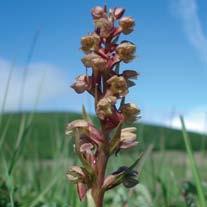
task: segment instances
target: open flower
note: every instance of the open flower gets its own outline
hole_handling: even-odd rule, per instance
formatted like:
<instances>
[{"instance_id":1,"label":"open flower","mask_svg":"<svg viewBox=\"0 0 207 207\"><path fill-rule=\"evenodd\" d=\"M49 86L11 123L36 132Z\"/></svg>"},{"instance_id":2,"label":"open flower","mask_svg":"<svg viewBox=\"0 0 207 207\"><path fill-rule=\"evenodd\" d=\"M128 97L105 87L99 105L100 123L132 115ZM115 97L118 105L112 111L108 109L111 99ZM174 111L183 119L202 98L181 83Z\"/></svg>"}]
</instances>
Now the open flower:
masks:
<instances>
[{"instance_id":1,"label":"open flower","mask_svg":"<svg viewBox=\"0 0 207 207\"><path fill-rule=\"evenodd\" d=\"M116 97L112 96L107 96L109 97L105 97L100 100L97 105L96 112L98 117L103 120L107 117L111 116L113 113L113 106L116 102Z\"/></svg>"},{"instance_id":2,"label":"open flower","mask_svg":"<svg viewBox=\"0 0 207 207\"><path fill-rule=\"evenodd\" d=\"M91 85L89 77L85 75L81 75L77 77L75 83L72 84L71 87L72 88L79 94L84 92L85 91L90 89Z\"/></svg>"},{"instance_id":3,"label":"open flower","mask_svg":"<svg viewBox=\"0 0 207 207\"><path fill-rule=\"evenodd\" d=\"M107 61L98 55L94 53L89 53L91 54L88 54L84 57L82 58L82 62L85 66L86 67L91 67L95 70L97 70L101 71L105 69L106 69L106 67Z\"/></svg>"},{"instance_id":4,"label":"open flower","mask_svg":"<svg viewBox=\"0 0 207 207\"><path fill-rule=\"evenodd\" d=\"M135 55L134 54L136 50L136 46L133 44L129 42L124 42L119 45L118 46L116 49L116 51L119 56L120 60L121 60L126 63L130 62L133 58L134 60Z\"/></svg>"},{"instance_id":5,"label":"open flower","mask_svg":"<svg viewBox=\"0 0 207 207\"><path fill-rule=\"evenodd\" d=\"M100 37L96 34L92 34L92 35L85 36L81 38L81 48L85 53L89 53L87 52L98 50L100 41Z\"/></svg>"},{"instance_id":6,"label":"open flower","mask_svg":"<svg viewBox=\"0 0 207 207\"><path fill-rule=\"evenodd\" d=\"M88 142L84 142L86 143L81 144L80 149L81 155L82 153L84 157L90 164L92 166L96 164L96 159L95 155L94 151L95 153L95 149L94 145Z\"/></svg>"},{"instance_id":7,"label":"open flower","mask_svg":"<svg viewBox=\"0 0 207 207\"><path fill-rule=\"evenodd\" d=\"M77 129L79 133L80 141L81 139L85 142L89 141L98 145L104 141L104 139L101 133L95 127L92 123L85 120L75 120L68 124L66 128L66 134L68 135L72 133L75 134L75 133Z\"/></svg>"},{"instance_id":8,"label":"open flower","mask_svg":"<svg viewBox=\"0 0 207 207\"><path fill-rule=\"evenodd\" d=\"M69 181L77 184L77 190L80 200L84 200L83 199L85 196L88 190L87 179L85 173L81 167L77 166L73 166L66 174L67 177Z\"/></svg>"},{"instance_id":9,"label":"open flower","mask_svg":"<svg viewBox=\"0 0 207 207\"><path fill-rule=\"evenodd\" d=\"M122 17L119 22L120 28L121 26L122 31L124 34L128 34L132 32L134 28L135 24L135 21L130 17Z\"/></svg>"},{"instance_id":10,"label":"open flower","mask_svg":"<svg viewBox=\"0 0 207 207\"><path fill-rule=\"evenodd\" d=\"M129 103L127 104L122 105L121 110L121 111L123 114L125 118L125 121L129 122L133 122L136 121L137 117L140 112L140 110L135 106L137 105Z\"/></svg>"},{"instance_id":11,"label":"open flower","mask_svg":"<svg viewBox=\"0 0 207 207\"><path fill-rule=\"evenodd\" d=\"M109 36L112 32L114 28L113 21L109 18L101 18L99 19L95 19L94 22L97 29L99 29L100 33L100 35L102 38L106 38L109 37Z\"/></svg>"},{"instance_id":12,"label":"open flower","mask_svg":"<svg viewBox=\"0 0 207 207\"><path fill-rule=\"evenodd\" d=\"M86 179L85 173L84 173L82 168L78 166L73 166L66 174L67 177L69 181L77 183L78 182L85 182L85 177Z\"/></svg>"},{"instance_id":13,"label":"open flower","mask_svg":"<svg viewBox=\"0 0 207 207\"><path fill-rule=\"evenodd\" d=\"M135 140L137 139L136 134L136 128L134 127L128 127L130 128L125 128L121 130L120 148L121 149L127 149L137 145L139 143Z\"/></svg>"},{"instance_id":14,"label":"open flower","mask_svg":"<svg viewBox=\"0 0 207 207\"><path fill-rule=\"evenodd\" d=\"M116 96L121 97L125 96L128 92L127 82L126 81L124 77L123 76L119 76L116 75L112 76L108 81L107 79L107 84L110 86L109 89L112 94L112 95Z\"/></svg>"}]
</instances>

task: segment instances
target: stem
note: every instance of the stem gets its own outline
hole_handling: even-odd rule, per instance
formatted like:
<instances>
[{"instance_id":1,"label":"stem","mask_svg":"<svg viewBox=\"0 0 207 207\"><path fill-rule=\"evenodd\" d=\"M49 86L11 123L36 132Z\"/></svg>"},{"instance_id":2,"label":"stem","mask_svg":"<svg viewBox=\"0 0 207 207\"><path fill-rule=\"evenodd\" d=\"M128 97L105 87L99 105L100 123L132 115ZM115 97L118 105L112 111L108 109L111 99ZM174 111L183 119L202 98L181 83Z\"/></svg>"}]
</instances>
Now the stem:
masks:
<instances>
[{"instance_id":1,"label":"stem","mask_svg":"<svg viewBox=\"0 0 207 207\"><path fill-rule=\"evenodd\" d=\"M108 154L105 149L100 149L100 151L97 160L97 169L96 167L97 173L96 182L95 182L93 187L92 188L92 196L94 200L96 207L103 207L104 195L105 191L102 188L103 182L104 182L106 166L107 166L108 156Z\"/></svg>"}]
</instances>

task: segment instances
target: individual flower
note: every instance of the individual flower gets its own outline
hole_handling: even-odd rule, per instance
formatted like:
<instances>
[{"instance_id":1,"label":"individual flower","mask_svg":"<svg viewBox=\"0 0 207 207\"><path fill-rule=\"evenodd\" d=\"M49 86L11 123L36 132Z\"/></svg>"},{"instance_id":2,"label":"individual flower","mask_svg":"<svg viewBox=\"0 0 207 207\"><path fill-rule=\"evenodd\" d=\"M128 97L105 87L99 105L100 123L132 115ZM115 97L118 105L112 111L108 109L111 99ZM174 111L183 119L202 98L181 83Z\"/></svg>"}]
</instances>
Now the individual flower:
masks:
<instances>
[{"instance_id":1,"label":"individual flower","mask_svg":"<svg viewBox=\"0 0 207 207\"><path fill-rule=\"evenodd\" d=\"M129 122L133 122L136 121L137 117L140 112L140 111L136 106L135 104L127 103L128 104L123 104L121 108L121 112L122 112L125 118L125 121Z\"/></svg>"},{"instance_id":2,"label":"individual flower","mask_svg":"<svg viewBox=\"0 0 207 207\"><path fill-rule=\"evenodd\" d=\"M99 7L101 6L96 6L96 7L92 9L91 13L94 19L98 19L104 17L106 17L106 13L104 9L105 8Z\"/></svg>"},{"instance_id":3,"label":"individual flower","mask_svg":"<svg viewBox=\"0 0 207 207\"><path fill-rule=\"evenodd\" d=\"M98 29L100 33L100 36L103 38L108 38L111 33L112 33L114 28L113 21L109 18L102 18L98 19L95 19L94 21L96 29Z\"/></svg>"},{"instance_id":4,"label":"individual flower","mask_svg":"<svg viewBox=\"0 0 207 207\"><path fill-rule=\"evenodd\" d=\"M77 184L77 189L80 200L84 200L83 199L85 196L88 190L87 179L85 173L81 167L77 166L73 166L66 174L67 177L69 181Z\"/></svg>"},{"instance_id":5,"label":"individual flower","mask_svg":"<svg viewBox=\"0 0 207 207\"><path fill-rule=\"evenodd\" d=\"M119 24L123 33L126 34L128 34L132 32L134 28L135 24L135 21L130 17L122 17L119 22Z\"/></svg>"},{"instance_id":6,"label":"individual flower","mask_svg":"<svg viewBox=\"0 0 207 207\"><path fill-rule=\"evenodd\" d=\"M86 67L91 67L95 70L97 70L101 71L105 69L106 69L106 67L107 61L100 56L94 53L89 53L91 54L88 54L84 57L82 58L82 62L85 66Z\"/></svg>"},{"instance_id":7,"label":"individual flower","mask_svg":"<svg viewBox=\"0 0 207 207\"><path fill-rule=\"evenodd\" d=\"M111 15L115 18L113 19L117 19L116 20L121 18L123 15L125 11L125 9L121 8L114 8L116 9L111 9L110 11Z\"/></svg>"},{"instance_id":8,"label":"individual flower","mask_svg":"<svg viewBox=\"0 0 207 207\"><path fill-rule=\"evenodd\" d=\"M98 145L103 142L104 139L103 136L95 127L92 123L85 120L75 120L68 124L66 128L66 134L69 135L72 133L73 134L75 134L78 129L79 135L80 142L81 141L85 142L89 141Z\"/></svg>"},{"instance_id":9,"label":"individual flower","mask_svg":"<svg viewBox=\"0 0 207 207\"><path fill-rule=\"evenodd\" d=\"M80 152L90 164L91 165L97 164L96 163L96 158L94 152L95 148L94 145L88 142L84 142L86 143L81 144L80 148Z\"/></svg>"},{"instance_id":10,"label":"individual flower","mask_svg":"<svg viewBox=\"0 0 207 207\"><path fill-rule=\"evenodd\" d=\"M103 120L107 117L111 116L113 113L113 106L116 102L116 97L112 96L107 96L109 97L105 97L101 99L100 99L97 105L96 112L98 117Z\"/></svg>"},{"instance_id":11,"label":"individual flower","mask_svg":"<svg viewBox=\"0 0 207 207\"><path fill-rule=\"evenodd\" d=\"M86 179L85 173L84 173L82 168L78 166L73 166L66 174L67 177L69 181L77 183L78 182L85 182L85 177Z\"/></svg>"},{"instance_id":12,"label":"individual flower","mask_svg":"<svg viewBox=\"0 0 207 207\"><path fill-rule=\"evenodd\" d=\"M134 54L136 50L136 46L133 44L129 42L124 42L119 45L118 46L116 49L116 51L120 59L121 60L126 63L130 62L135 56Z\"/></svg>"},{"instance_id":13,"label":"individual flower","mask_svg":"<svg viewBox=\"0 0 207 207\"><path fill-rule=\"evenodd\" d=\"M116 96L121 97L125 96L128 92L127 82L126 81L124 77L123 76L119 76L116 75L112 76L108 81L107 79L107 84L110 86L109 89L112 94L112 95Z\"/></svg>"},{"instance_id":14,"label":"individual flower","mask_svg":"<svg viewBox=\"0 0 207 207\"><path fill-rule=\"evenodd\" d=\"M137 139L136 134L136 128L134 127L128 127L130 128L125 128L121 130L120 146L120 149L127 149L137 145L139 143L135 140Z\"/></svg>"},{"instance_id":15,"label":"individual flower","mask_svg":"<svg viewBox=\"0 0 207 207\"><path fill-rule=\"evenodd\" d=\"M85 75L81 75L79 76L74 80L76 80L75 83L72 84L71 87L72 88L79 94L84 92L85 91L90 89L91 85L89 77Z\"/></svg>"},{"instance_id":16,"label":"individual flower","mask_svg":"<svg viewBox=\"0 0 207 207\"><path fill-rule=\"evenodd\" d=\"M94 50L98 50L100 42L100 37L96 34L91 34L93 35L88 35L81 38L81 49L86 53L87 53Z\"/></svg>"}]
</instances>

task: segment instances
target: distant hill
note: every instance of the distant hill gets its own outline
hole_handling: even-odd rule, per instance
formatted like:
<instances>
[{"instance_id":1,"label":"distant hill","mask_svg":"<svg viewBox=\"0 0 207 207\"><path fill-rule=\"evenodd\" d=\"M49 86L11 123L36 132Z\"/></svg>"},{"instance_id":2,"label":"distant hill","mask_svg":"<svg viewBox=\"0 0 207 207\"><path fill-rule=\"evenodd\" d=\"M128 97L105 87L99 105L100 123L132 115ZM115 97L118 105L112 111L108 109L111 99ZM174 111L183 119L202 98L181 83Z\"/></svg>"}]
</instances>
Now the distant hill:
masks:
<instances>
[{"instance_id":1,"label":"distant hill","mask_svg":"<svg viewBox=\"0 0 207 207\"><path fill-rule=\"evenodd\" d=\"M61 145L65 145L65 140L70 139L70 138L64 139L65 135L64 134L66 124L73 120L81 117L81 115L76 113L61 112L49 112L45 113L35 113L33 117L31 126L25 138L26 140L26 145L24 148L24 156L27 157L40 156L44 158L49 158L54 156L54 150L56 150L57 146L61 149ZM141 124L135 124L138 130L137 131L138 141L140 142L139 149L142 150L147 146L152 143L154 144L154 149L157 150L165 149L170 150L185 150L184 144L181 131L160 126L145 124L139 123ZM13 150L16 142L18 131L21 121L21 115L16 113L14 114L7 114L3 115L3 119L2 123L0 127L0 138L5 131L5 127L8 126L8 129L5 134L5 140L4 144L3 149L9 156ZM194 150L202 150L207 144L207 140L203 135L196 133L189 132L189 134L192 145ZM29 113L25 113L26 120L30 119L29 118ZM70 143L68 147L72 148L72 143ZM97 125L97 120L94 119L94 121Z\"/></svg>"}]
</instances>

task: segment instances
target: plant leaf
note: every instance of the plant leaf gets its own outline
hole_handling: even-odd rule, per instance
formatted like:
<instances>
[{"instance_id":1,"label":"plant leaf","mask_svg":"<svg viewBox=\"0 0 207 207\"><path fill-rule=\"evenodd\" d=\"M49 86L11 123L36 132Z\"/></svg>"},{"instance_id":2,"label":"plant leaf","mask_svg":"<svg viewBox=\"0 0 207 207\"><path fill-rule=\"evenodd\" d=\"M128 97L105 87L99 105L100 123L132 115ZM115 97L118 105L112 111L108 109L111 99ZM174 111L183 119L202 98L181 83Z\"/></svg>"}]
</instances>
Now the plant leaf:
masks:
<instances>
[{"instance_id":1,"label":"plant leaf","mask_svg":"<svg viewBox=\"0 0 207 207\"><path fill-rule=\"evenodd\" d=\"M122 127L123 123L121 121L116 128L115 131L115 132L111 140L110 147L110 154L113 154L116 149L117 151L117 148L120 142L121 134Z\"/></svg>"},{"instance_id":2,"label":"plant leaf","mask_svg":"<svg viewBox=\"0 0 207 207\"><path fill-rule=\"evenodd\" d=\"M85 108L84 103L82 106L82 113L83 119L89 122L93 122L92 121Z\"/></svg>"}]
</instances>

